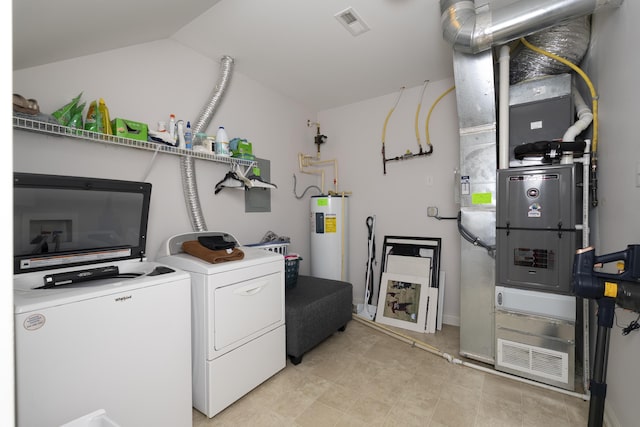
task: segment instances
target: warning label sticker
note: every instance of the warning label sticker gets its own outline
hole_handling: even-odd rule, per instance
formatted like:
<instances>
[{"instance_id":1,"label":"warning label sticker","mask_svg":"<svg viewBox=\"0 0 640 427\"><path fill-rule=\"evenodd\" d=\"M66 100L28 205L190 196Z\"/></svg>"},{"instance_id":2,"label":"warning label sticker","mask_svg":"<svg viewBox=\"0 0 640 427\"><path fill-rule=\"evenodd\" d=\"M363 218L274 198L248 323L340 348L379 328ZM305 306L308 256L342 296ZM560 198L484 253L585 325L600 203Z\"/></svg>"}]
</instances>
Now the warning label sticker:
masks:
<instances>
[{"instance_id":1,"label":"warning label sticker","mask_svg":"<svg viewBox=\"0 0 640 427\"><path fill-rule=\"evenodd\" d=\"M337 222L336 215L327 214L326 216L325 214L325 233L336 233L337 231Z\"/></svg>"}]
</instances>

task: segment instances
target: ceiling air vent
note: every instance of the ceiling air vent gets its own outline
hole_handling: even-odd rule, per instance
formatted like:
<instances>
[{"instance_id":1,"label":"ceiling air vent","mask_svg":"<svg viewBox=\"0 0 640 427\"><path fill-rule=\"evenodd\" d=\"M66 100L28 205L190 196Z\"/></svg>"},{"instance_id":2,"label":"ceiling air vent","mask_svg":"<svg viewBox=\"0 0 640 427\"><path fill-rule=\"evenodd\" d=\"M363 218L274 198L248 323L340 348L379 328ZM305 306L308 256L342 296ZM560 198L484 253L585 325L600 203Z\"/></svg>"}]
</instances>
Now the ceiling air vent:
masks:
<instances>
[{"instance_id":1,"label":"ceiling air vent","mask_svg":"<svg viewBox=\"0 0 640 427\"><path fill-rule=\"evenodd\" d=\"M355 11L352 7L350 7L336 14L335 17L353 36L357 36L369 30L370 28Z\"/></svg>"}]
</instances>

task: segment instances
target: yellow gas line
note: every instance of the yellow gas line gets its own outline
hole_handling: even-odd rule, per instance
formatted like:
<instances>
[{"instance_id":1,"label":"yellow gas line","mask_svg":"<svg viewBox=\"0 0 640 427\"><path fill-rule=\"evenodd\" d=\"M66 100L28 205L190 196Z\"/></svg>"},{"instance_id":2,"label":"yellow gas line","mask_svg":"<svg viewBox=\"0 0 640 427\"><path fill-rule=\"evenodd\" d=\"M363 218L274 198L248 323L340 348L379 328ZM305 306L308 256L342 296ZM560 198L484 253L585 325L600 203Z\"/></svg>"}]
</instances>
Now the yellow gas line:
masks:
<instances>
[{"instance_id":1,"label":"yellow gas line","mask_svg":"<svg viewBox=\"0 0 640 427\"><path fill-rule=\"evenodd\" d=\"M425 124L425 133L426 143L429 147L430 146L432 145L430 140L429 129L430 118L436 106L444 97L455 89L455 85L454 85L439 96L434 102L429 110Z\"/></svg>"}]
</instances>

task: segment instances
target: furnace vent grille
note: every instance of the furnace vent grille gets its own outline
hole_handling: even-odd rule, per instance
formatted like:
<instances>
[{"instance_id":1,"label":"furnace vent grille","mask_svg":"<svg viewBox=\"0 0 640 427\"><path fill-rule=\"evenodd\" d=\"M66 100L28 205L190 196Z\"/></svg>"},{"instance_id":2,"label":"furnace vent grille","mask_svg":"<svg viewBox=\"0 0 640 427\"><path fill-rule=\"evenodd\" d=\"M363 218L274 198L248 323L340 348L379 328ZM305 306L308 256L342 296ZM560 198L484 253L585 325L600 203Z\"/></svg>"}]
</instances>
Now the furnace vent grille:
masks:
<instances>
[{"instance_id":1,"label":"furnace vent grille","mask_svg":"<svg viewBox=\"0 0 640 427\"><path fill-rule=\"evenodd\" d=\"M569 355L565 353L501 339L498 339L497 358L498 365L531 375L536 375L543 378L554 380L564 383L568 383L569 361Z\"/></svg>"}]
</instances>

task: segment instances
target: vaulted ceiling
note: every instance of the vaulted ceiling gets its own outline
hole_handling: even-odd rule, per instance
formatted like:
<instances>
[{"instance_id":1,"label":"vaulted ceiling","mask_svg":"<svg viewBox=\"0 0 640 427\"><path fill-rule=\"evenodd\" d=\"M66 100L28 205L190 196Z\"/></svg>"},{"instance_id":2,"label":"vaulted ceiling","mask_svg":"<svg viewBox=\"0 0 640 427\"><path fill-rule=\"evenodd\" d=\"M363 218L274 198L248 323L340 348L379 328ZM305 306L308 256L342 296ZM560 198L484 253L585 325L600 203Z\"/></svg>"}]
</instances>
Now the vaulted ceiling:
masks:
<instances>
[{"instance_id":1,"label":"vaulted ceiling","mask_svg":"<svg viewBox=\"0 0 640 427\"><path fill-rule=\"evenodd\" d=\"M13 69L17 70L161 39L172 39L214 60L228 54L235 59L235 70L317 111L397 91L402 86L410 87L420 85L426 80L439 80L452 76L452 48L441 36L439 0L186 0L182 2L171 0L59 0L51 3L38 0L19 0L13 2ZM334 16L345 11L352 13L345 18L360 18L349 26L344 24ZM347 28L364 29L369 29L356 37Z\"/></svg>"}]
</instances>

